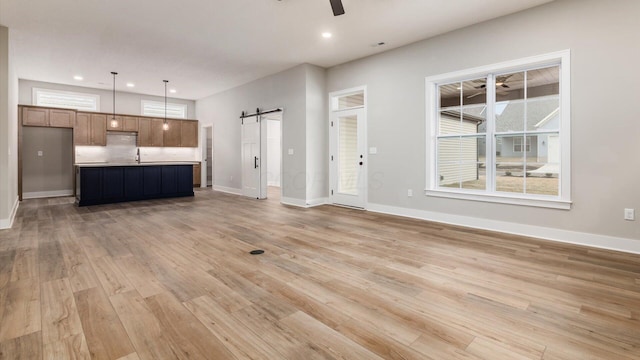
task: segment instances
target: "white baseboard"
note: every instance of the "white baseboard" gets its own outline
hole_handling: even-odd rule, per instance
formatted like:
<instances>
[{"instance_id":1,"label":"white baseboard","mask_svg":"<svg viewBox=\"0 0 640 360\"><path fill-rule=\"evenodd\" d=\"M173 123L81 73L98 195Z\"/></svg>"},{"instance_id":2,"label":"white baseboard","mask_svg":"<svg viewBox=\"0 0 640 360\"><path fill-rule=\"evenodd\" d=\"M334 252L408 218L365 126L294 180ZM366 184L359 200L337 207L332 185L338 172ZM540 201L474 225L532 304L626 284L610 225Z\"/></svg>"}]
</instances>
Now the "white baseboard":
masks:
<instances>
[{"instance_id":1,"label":"white baseboard","mask_svg":"<svg viewBox=\"0 0 640 360\"><path fill-rule=\"evenodd\" d=\"M304 200L293 198L285 197L281 197L281 201L280 202L285 205L289 205L299 207L307 208L308 206Z\"/></svg>"},{"instance_id":2,"label":"white baseboard","mask_svg":"<svg viewBox=\"0 0 640 360\"><path fill-rule=\"evenodd\" d=\"M280 202L283 204L288 205L299 207L308 208L322 205L327 204L328 198L322 198L307 200L303 200L294 198L282 197Z\"/></svg>"},{"instance_id":3,"label":"white baseboard","mask_svg":"<svg viewBox=\"0 0 640 360\"><path fill-rule=\"evenodd\" d=\"M617 237L552 228L485 219L435 212L369 203L366 210L370 211L413 218L443 223L525 236L533 237L560 242L631 253L640 254L640 241L632 239Z\"/></svg>"},{"instance_id":4,"label":"white baseboard","mask_svg":"<svg viewBox=\"0 0 640 360\"><path fill-rule=\"evenodd\" d=\"M12 227L19 205L19 198L16 196L11 212L8 218L6 219L0 219L0 229L8 229Z\"/></svg>"},{"instance_id":5,"label":"white baseboard","mask_svg":"<svg viewBox=\"0 0 640 360\"><path fill-rule=\"evenodd\" d=\"M23 195L23 199L47 198L52 197L71 196L73 195L73 191L74 190L71 189L67 190L46 191L34 192L24 192Z\"/></svg>"},{"instance_id":6,"label":"white baseboard","mask_svg":"<svg viewBox=\"0 0 640 360\"><path fill-rule=\"evenodd\" d=\"M328 198L326 197L322 198L312 199L306 201L307 208L308 207L313 207L327 204L328 202Z\"/></svg>"},{"instance_id":7,"label":"white baseboard","mask_svg":"<svg viewBox=\"0 0 640 360\"><path fill-rule=\"evenodd\" d=\"M242 195L242 189L233 188L216 185L214 185L212 186L213 190L228 193L238 195Z\"/></svg>"}]
</instances>

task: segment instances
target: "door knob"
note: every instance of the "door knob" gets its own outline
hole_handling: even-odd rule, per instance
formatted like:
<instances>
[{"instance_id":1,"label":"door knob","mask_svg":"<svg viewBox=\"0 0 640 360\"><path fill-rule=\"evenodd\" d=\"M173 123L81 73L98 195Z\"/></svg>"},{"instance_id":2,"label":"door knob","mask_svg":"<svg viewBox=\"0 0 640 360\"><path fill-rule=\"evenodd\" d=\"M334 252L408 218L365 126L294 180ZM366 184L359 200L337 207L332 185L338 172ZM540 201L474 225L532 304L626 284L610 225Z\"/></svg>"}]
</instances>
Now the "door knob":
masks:
<instances>
[{"instance_id":1,"label":"door knob","mask_svg":"<svg viewBox=\"0 0 640 360\"><path fill-rule=\"evenodd\" d=\"M362 160L360 163L359 161L359 165L363 165L363 164Z\"/></svg>"}]
</instances>

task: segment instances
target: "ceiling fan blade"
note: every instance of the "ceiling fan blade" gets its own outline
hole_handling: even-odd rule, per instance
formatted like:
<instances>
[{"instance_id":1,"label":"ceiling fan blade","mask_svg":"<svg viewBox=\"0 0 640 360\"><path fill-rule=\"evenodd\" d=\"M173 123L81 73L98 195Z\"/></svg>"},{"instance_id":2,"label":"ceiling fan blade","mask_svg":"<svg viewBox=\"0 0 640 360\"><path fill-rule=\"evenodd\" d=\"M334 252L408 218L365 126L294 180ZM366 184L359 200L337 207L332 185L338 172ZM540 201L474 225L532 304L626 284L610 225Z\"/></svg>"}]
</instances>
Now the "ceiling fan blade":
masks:
<instances>
[{"instance_id":1,"label":"ceiling fan blade","mask_svg":"<svg viewBox=\"0 0 640 360\"><path fill-rule=\"evenodd\" d=\"M330 0L330 2L333 12L334 16L337 16L345 14L344 8L341 0Z\"/></svg>"},{"instance_id":2,"label":"ceiling fan blade","mask_svg":"<svg viewBox=\"0 0 640 360\"><path fill-rule=\"evenodd\" d=\"M484 89L486 88L486 84L484 84L474 87L476 89Z\"/></svg>"},{"instance_id":3,"label":"ceiling fan blade","mask_svg":"<svg viewBox=\"0 0 640 360\"><path fill-rule=\"evenodd\" d=\"M509 88L511 87L506 84L504 82L501 86L504 88Z\"/></svg>"},{"instance_id":4,"label":"ceiling fan blade","mask_svg":"<svg viewBox=\"0 0 640 360\"><path fill-rule=\"evenodd\" d=\"M479 92L478 92L474 94L468 96L465 98L469 99L480 95L484 93L481 91Z\"/></svg>"}]
</instances>

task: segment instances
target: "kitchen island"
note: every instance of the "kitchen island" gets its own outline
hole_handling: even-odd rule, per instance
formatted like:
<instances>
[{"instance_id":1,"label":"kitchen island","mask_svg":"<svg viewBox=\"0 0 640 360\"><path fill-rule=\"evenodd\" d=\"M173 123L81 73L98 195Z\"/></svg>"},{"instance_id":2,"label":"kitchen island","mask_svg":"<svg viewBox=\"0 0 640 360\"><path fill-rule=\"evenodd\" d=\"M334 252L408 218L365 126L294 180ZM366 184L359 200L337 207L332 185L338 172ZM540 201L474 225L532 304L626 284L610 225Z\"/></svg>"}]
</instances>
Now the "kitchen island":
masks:
<instances>
[{"instance_id":1,"label":"kitchen island","mask_svg":"<svg viewBox=\"0 0 640 360\"><path fill-rule=\"evenodd\" d=\"M193 162L152 162L148 163L93 163L75 164L76 184L76 205L82 206L174 197L194 196L193 187Z\"/></svg>"}]
</instances>

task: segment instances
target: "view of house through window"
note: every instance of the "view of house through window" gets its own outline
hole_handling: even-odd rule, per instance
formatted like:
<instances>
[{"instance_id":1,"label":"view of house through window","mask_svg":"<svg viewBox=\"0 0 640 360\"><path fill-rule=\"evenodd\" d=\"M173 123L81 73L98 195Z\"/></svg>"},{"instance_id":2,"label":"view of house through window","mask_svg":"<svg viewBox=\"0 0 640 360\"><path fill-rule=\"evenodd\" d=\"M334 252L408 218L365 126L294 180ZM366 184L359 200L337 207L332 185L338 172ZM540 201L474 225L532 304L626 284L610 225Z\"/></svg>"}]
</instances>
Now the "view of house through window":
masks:
<instances>
[{"instance_id":1,"label":"view of house through window","mask_svg":"<svg viewBox=\"0 0 640 360\"><path fill-rule=\"evenodd\" d=\"M468 80L437 84L438 107L437 112L435 155L438 188L480 190L488 193L509 193L559 196L560 192L560 65L507 73L489 73L484 76Z\"/></svg>"}]
</instances>

